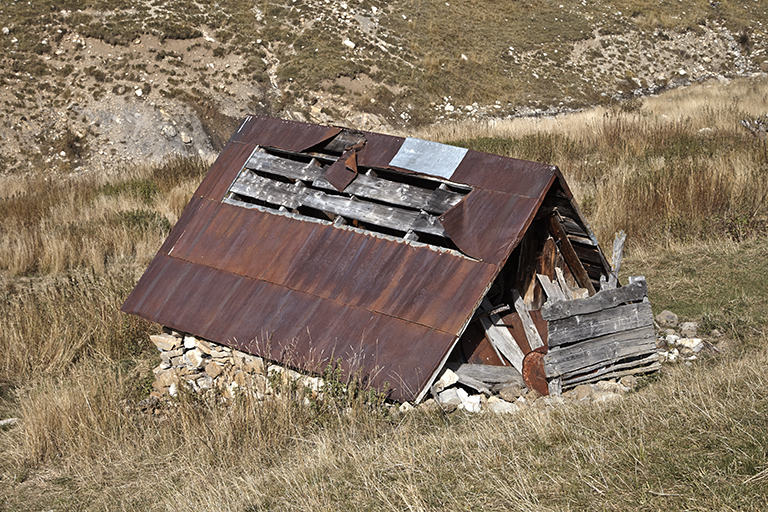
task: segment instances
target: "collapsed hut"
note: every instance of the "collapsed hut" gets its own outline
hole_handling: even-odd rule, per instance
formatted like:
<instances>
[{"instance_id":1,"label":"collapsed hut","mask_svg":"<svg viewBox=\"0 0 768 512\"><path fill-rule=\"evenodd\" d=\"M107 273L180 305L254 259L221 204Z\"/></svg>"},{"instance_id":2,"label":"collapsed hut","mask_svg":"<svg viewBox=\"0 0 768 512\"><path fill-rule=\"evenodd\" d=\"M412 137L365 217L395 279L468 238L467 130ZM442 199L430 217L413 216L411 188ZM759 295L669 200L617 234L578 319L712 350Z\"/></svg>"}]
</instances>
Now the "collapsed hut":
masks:
<instances>
[{"instance_id":1,"label":"collapsed hut","mask_svg":"<svg viewBox=\"0 0 768 512\"><path fill-rule=\"evenodd\" d=\"M658 369L652 316L645 281L639 277L620 287L616 270L609 264L557 167L416 139L248 115L240 125L192 197L172 231L121 309L210 342L316 375L332 363L397 401L421 402L445 368L452 368L463 385L485 393L518 379L543 394L556 394L575 385Z\"/></svg>"}]
</instances>

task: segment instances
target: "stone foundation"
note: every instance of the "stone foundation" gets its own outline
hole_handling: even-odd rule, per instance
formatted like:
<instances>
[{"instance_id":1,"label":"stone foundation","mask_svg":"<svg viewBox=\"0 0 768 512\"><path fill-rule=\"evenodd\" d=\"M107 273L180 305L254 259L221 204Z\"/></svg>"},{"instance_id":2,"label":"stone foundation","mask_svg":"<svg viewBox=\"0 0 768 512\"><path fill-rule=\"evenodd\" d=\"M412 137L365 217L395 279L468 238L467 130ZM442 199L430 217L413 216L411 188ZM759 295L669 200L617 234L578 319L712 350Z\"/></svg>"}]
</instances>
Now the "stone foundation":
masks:
<instances>
[{"instance_id":1,"label":"stone foundation","mask_svg":"<svg viewBox=\"0 0 768 512\"><path fill-rule=\"evenodd\" d=\"M152 395L158 398L169 395L177 396L180 386L196 393L217 392L227 399L233 398L238 390L247 390L260 400L273 394L277 383L291 383L308 388L312 393L319 393L324 383L321 378L301 374L285 367L267 362L261 358L184 333L164 328L164 333L159 335L151 335L150 339L160 351L161 363L153 369L155 376Z\"/></svg>"}]
</instances>

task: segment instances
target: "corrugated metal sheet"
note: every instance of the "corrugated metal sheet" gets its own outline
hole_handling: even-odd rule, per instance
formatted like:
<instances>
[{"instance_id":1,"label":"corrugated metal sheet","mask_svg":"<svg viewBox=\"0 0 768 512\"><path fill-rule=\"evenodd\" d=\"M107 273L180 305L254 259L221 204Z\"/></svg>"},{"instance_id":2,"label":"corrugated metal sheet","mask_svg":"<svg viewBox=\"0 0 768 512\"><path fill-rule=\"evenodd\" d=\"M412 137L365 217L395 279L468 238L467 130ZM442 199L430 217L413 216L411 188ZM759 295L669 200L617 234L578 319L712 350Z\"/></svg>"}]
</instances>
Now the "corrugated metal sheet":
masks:
<instances>
[{"instance_id":1,"label":"corrugated metal sheet","mask_svg":"<svg viewBox=\"0 0 768 512\"><path fill-rule=\"evenodd\" d=\"M449 236L466 255L322 223L303 220L275 212L238 207L220 202L257 145L299 152L330 140L340 129L251 116L245 120L212 167L159 252L123 306L123 310L185 332L312 371L319 370L332 359L343 358L349 371L359 371L378 387L387 382L394 400L419 400L469 322L472 315L532 219L550 185L559 175L554 167L468 151L452 173L451 181L472 186L473 191L440 219ZM387 168L405 139L364 132L366 143L356 156L358 166Z\"/></svg>"},{"instance_id":2,"label":"corrugated metal sheet","mask_svg":"<svg viewBox=\"0 0 768 512\"><path fill-rule=\"evenodd\" d=\"M254 116L247 116L230 140L232 142L252 143L257 140L259 145L277 147L291 151L303 151L333 137L341 132L341 128L310 124L287 120Z\"/></svg>"},{"instance_id":3,"label":"corrugated metal sheet","mask_svg":"<svg viewBox=\"0 0 768 512\"><path fill-rule=\"evenodd\" d=\"M544 197L530 197L481 189L474 190L453 208L440 217L440 221L451 239L464 253L478 259L498 265L503 265L512 250L518 244L540 204Z\"/></svg>"}]
</instances>

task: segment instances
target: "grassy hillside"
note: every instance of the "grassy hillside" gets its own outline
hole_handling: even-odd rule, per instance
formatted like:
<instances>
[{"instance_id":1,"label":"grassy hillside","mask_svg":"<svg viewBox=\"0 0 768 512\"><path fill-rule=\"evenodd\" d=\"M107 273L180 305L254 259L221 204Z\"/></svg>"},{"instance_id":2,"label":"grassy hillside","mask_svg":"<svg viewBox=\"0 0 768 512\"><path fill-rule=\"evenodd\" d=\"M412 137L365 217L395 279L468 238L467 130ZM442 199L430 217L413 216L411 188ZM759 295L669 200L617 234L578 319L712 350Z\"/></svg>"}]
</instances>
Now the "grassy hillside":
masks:
<instances>
[{"instance_id":1,"label":"grassy hillside","mask_svg":"<svg viewBox=\"0 0 768 512\"><path fill-rule=\"evenodd\" d=\"M116 172L124 166L159 161L171 154L213 157L245 113L256 113L370 129L402 130L413 126L453 120L538 115L617 101L707 79L723 80L768 70L765 43L766 7L764 1L721 2L713 4L706 0L681 3L670 0L633 2L441 1L298 0L289 2L196 1L110 2L99 0L80 2L10 2L0 7L0 141L0 174Z\"/></svg>"},{"instance_id":2,"label":"grassy hillside","mask_svg":"<svg viewBox=\"0 0 768 512\"><path fill-rule=\"evenodd\" d=\"M11 180L0 206L2 285L0 289L0 418L19 417L19 424L0 429L0 502L6 510L403 510L640 510L764 510L768 493L768 395L765 391L768 366L768 267L766 227L765 143L739 127L740 116L764 111L768 91L765 80L689 88L633 104L564 117L437 127L417 134L516 156L531 157L561 165L586 214L604 241L619 227L631 232L622 274L646 274L654 310L672 309L685 320L700 320L705 334L716 328L725 335L710 339L720 351L686 365L669 365L619 402L528 409L518 414L469 416L421 411L395 415L375 400L336 388L333 399L304 406L294 390L266 403L245 398L226 405L185 395L165 406L146 402L158 356L146 338L159 327L116 311L206 169L199 159L178 159L163 166L136 168L121 176L87 176L56 183L35 177Z\"/></svg>"}]
</instances>

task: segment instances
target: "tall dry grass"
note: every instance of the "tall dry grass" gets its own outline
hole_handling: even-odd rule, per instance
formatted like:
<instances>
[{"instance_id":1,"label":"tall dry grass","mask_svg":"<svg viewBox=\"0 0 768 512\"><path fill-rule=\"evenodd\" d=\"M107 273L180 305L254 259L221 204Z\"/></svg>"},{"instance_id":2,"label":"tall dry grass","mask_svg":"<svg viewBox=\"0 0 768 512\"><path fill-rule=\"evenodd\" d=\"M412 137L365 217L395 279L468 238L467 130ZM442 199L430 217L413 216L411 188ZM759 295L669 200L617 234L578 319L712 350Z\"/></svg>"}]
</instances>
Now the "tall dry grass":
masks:
<instances>
[{"instance_id":1,"label":"tall dry grass","mask_svg":"<svg viewBox=\"0 0 768 512\"><path fill-rule=\"evenodd\" d=\"M578 201L601 241L608 242L617 230L626 230L633 241L668 243L675 241L727 237L739 240L756 233L765 233L768 229L768 146L738 124L745 117L757 117L768 111L768 80L761 79L734 82L726 86L714 84L692 86L656 97L617 104L613 106L555 118L520 119L435 126L419 134L424 137L515 157L555 164L561 168Z\"/></svg>"},{"instance_id":2,"label":"tall dry grass","mask_svg":"<svg viewBox=\"0 0 768 512\"><path fill-rule=\"evenodd\" d=\"M91 357L114 361L140 354L146 347L146 335L158 329L147 321L120 313L119 309L143 269L135 266L114 268L106 275L84 270L74 271L65 276L54 276L7 284L0 292L0 387L20 385L40 377L52 377L66 374L73 363Z\"/></svg>"},{"instance_id":3,"label":"tall dry grass","mask_svg":"<svg viewBox=\"0 0 768 512\"><path fill-rule=\"evenodd\" d=\"M167 235L171 225L175 223L208 166L206 162L195 158L172 160L157 168L133 168L114 176L94 176L58 181L36 177L24 180L14 177L6 178L3 187L6 195L0 202L0 269L15 274L59 273L71 268L90 267L103 273L107 264L134 262L147 263Z\"/></svg>"},{"instance_id":4,"label":"tall dry grass","mask_svg":"<svg viewBox=\"0 0 768 512\"><path fill-rule=\"evenodd\" d=\"M136 414L123 399L128 375L93 364L81 365L67 378L46 380L24 388L19 397L23 427L0 432L2 491L10 508L36 504L36 508L150 510L491 510L636 510L640 508L672 510L763 510L768 503L768 473L764 456L768 446L766 374L768 355L764 348L741 356L703 360L693 367L666 367L664 375L621 401L599 405L570 404L551 409L537 408L515 415L448 416L420 411L396 418L365 413L358 407L330 424L322 424L315 413L290 396L263 403L245 398L225 407L183 396L173 408L158 415Z\"/></svg>"}]
</instances>

